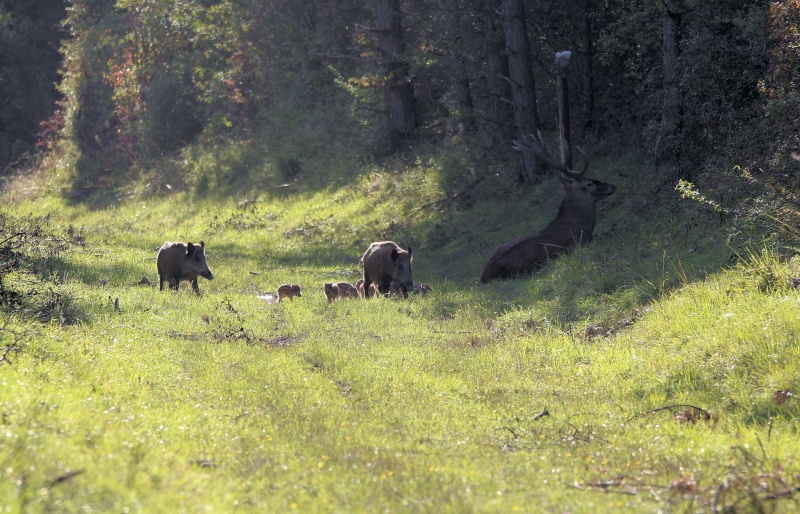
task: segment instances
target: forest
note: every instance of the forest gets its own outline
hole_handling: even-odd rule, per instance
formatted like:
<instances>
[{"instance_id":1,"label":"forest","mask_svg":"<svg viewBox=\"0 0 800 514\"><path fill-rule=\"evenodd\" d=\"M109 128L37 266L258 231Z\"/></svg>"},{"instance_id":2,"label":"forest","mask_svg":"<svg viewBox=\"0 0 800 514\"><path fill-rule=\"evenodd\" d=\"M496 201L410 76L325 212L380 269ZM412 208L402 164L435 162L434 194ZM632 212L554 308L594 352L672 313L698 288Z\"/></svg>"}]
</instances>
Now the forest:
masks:
<instances>
[{"instance_id":1,"label":"forest","mask_svg":"<svg viewBox=\"0 0 800 514\"><path fill-rule=\"evenodd\" d=\"M794 512L800 500L800 403L800 256L800 1L791 0L30 0L0 0L0 512L599 512ZM516 268L508 263L516 242L546 226L571 237ZM372 251L405 266L403 273L372 279ZM182 281L166 261L185 250L198 267ZM587 217L576 234L571 215Z\"/></svg>"},{"instance_id":2,"label":"forest","mask_svg":"<svg viewBox=\"0 0 800 514\"><path fill-rule=\"evenodd\" d=\"M168 178L172 185L222 189L246 177L266 152L288 178L303 171L324 176L324 162L341 158L358 161L448 153L460 156L447 173L452 193L464 182L503 173L504 184L535 185L546 170L532 158L516 156L510 142L532 132L559 133L556 77L568 80L567 116L572 140L596 153L640 153L652 161L667 187L684 177L732 208L740 195L762 194L762 189L743 189L733 169L749 169L751 179L770 192L785 186L782 176L794 169L789 155L798 147L797 3L727 0L722 2L577 0L563 2L510 0L255 1L40 1L0 3L2 24L0 162L7 175L38 158L59 174L77 200L153 173ZM213 170L197 169L198 154L221 151L242 144L239 160ZM567 50L573 55L565 69L556 65L555 53Z\"/></svg>"}]
</instances>

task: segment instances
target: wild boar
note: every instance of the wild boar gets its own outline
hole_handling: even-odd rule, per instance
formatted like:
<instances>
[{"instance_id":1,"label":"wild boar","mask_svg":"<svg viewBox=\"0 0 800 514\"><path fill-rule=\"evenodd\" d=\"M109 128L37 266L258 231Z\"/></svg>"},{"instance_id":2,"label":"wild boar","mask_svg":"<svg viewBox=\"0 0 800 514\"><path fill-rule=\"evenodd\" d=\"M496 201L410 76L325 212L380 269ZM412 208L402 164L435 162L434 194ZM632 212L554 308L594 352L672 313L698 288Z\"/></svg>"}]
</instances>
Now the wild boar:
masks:
<instances>
[{"instance_id":1,"label":"wild boar","mask_svg":"<svg viewBox=\"0 0 800 514\"><path fill-rule=\"evenodd\" d=\"M364 281L363 279L364 278L360 279L356 282L355 286L358 292L359 297L364 299L366 295L364 287Z\"/></svg>"},{"instance_id":2,"label":"wild boar","mask_svg":"<svg viewBox=\"0 0 800 514\"><path fill-rule=\"evenodd\" d=\"M351 284L347 282L339 282L336 284L338 291L338 299L359 298L359 293L357 288Z\"/></svg>"},{"instance_id":3,"label":"wild boar","mask_svg":"<svg viewBox=\"0 0 800 514\"><path fill-rule=\"evenodd\" d=\"M278 302L282 302L284 299L288 298L293 301L293 297L302 297L301 290L300 286L296 284L284 284L279 286L277 290L278 298Z\"/></svg>"},{"instance_id":4,"label":"wild boar","mask_svg":"<svg viewBox=\"0 0 800 514\"><path fill-rule=\"evenodd\" d=\"M331 283L324 283L324 292L327 299L329 303L338 299L339 294L338 285Z\"/></svg>"},{"instance_id":5,"label":"wild boar","mask_svg":"<svg viewBox=\"0 0 800 514\"><path fill-rule=\"evenodd\" d=\"M409 247L405 251L392 241L373 242L362 256L364 288L369 298L371 294L370 285L375 284L378 291L385 295L390 293L391 282L395 282L399 287L404 297L407 297L409 290L413 289L413 284L411 264L413 257L413 250Z\"/></svg>"},{"instance_id":6,"label":"wild boar","mask_svg":"<svg viewBox=\"0 0 800 514\"><path fill-rule=\"evenodd\" d=\"M180 281L187 280L191 282L194 292L199 295L199 290L197 277L201 276L209 280L213 280L214 276L207 264L204 243L202 240L200 245L195 245L190 242L186 244L182 242L164 242L157 255L157 267L160 285L160 291L162 291L165 280L170 288L178 290Z\"/></svg>"}]
</instances>

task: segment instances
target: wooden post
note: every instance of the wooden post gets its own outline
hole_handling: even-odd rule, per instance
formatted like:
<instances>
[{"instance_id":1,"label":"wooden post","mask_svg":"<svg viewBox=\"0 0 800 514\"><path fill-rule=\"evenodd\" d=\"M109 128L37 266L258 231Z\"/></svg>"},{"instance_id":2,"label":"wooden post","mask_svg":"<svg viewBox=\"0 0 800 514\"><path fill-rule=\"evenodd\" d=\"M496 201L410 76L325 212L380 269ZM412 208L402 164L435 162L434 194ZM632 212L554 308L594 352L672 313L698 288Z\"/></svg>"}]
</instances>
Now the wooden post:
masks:
<instances>
[{"instance_id":1,"label":"wooden post","mask_svg":"<svg viewBox=\"0 0 800 514\"><path fill-rule=\"evenodd\" d=\"M572 147L570 137L569 108L568 89L568 82L566 77L564 77L559 73L557 76L557 87L558 107L560 138L560 148L561 160L568 168L572 168Z\"/></svg>"}]
</instances>

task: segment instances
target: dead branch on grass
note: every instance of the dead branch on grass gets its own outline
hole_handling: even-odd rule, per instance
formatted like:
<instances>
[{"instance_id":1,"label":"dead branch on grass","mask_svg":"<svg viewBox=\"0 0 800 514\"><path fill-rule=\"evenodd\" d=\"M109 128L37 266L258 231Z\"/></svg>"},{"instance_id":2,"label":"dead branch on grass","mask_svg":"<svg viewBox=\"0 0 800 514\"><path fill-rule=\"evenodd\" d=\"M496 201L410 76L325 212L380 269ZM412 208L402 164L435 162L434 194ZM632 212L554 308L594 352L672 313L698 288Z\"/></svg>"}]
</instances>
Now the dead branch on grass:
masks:
<instances>
[{"instance_id":1,"label":"dead branch on grass","mask_svg":"<svg viewBox=\"0 0 800 514\"><path fill-rule=\"evenodd\" d=\"M702 413L703 417L703 421L709 421L712 419L712 415L704 409L690 404L673 404L649 410L643 413L634 415L626 420L629 422L637 418L662 411L682 408L687 409L683 411L674 413L677 420L682 422L689 421L696 424L697 420L693 412L688 410L688 409L692 409L696 412Z\"/></svg>"}]
</instances>

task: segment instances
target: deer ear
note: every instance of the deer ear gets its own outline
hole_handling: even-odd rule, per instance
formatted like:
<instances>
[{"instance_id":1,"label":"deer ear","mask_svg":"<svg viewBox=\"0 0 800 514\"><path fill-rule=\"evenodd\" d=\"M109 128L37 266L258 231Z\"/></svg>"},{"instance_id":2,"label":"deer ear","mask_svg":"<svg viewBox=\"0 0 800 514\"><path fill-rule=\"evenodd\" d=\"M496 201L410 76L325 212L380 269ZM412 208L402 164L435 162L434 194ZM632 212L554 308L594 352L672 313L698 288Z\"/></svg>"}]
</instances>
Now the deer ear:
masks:
<instances>
[{"instance_id":1,"label":"deer ear","mask_svg":"<svg viewBox=\"0 0 800 514\"><path fill-rule=\"evenodd\" d=\"M572 178L562 174L560 177L561 184L565 187L570 187L574 185L577 181L576 180Z\"/></svg>"}]
</instances>

